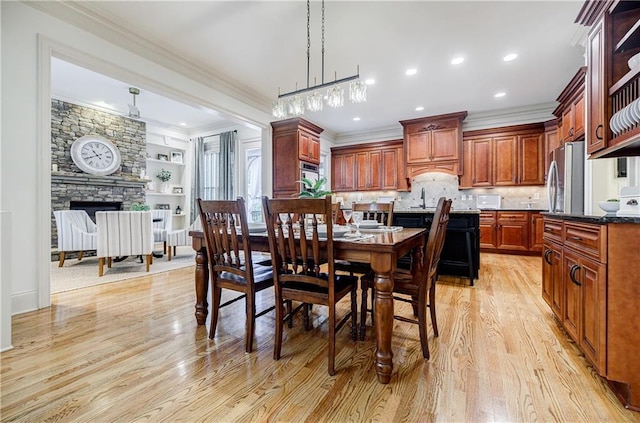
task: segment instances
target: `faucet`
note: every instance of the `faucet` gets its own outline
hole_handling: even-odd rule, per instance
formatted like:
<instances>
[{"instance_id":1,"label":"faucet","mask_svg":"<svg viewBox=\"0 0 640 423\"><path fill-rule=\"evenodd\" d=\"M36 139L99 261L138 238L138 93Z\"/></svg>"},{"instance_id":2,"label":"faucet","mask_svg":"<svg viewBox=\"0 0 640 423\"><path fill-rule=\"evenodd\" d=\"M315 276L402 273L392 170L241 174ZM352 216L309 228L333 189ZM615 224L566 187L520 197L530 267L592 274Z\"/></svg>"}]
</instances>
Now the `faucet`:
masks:
<instances>
[{"instance_id":1,"label":"faucet","mask_svg":"<svg viewBox=\"0 0 640 423\"><path fill-rule=\"evenodd\" d=\"M420 207L423 209L426 209L425 194L425 188L423 187L421 191L421 197L422 203Z\"/></svg>"}]
</instances>

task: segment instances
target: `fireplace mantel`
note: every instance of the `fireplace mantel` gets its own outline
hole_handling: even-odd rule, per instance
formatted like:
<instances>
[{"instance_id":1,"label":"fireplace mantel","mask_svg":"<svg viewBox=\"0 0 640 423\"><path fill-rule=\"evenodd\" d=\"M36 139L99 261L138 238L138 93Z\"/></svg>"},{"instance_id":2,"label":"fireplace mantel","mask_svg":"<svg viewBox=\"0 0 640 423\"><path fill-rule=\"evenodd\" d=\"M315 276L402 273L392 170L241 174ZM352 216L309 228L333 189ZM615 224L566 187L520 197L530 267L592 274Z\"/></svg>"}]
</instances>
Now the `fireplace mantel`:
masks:
<instances>
[{"instance_id":1,"label":"fireplace mantel","mask_svg":"<svg viewBox=\"0 0 640 423\"><path fill-rule=\"evenodd\" d=\"M141 179L136 180L126 179L122 177L112 176L95 176L87 174L78 174L59 172L53 172L51 175L51 180L52 184L71 184L78 185L101 186L117 187L138 188L144 188L149 181Z\"/></svg>"}]
</instances>

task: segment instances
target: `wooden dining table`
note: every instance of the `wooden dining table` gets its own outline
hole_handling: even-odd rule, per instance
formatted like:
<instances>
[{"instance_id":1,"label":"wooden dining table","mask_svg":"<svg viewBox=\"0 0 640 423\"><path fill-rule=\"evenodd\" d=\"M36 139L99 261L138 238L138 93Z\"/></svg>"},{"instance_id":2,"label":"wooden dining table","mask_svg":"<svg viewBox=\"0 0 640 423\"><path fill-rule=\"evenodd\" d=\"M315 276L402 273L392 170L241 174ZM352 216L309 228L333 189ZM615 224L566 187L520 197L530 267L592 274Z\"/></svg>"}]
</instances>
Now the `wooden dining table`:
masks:
<instances>
[{"instance_id":1,"label":"wooden dining table","mask_svg":"<svg viewBox=\"0 0 640 423\"><path fill-rule=\"evenodd\" d=\"M410 253L419 254L420 247L424 245L426 229L422 228L404 228L397 231L383 231L371 233L373 236L365 239L351 240L344 238L334 238L334 258L352 262L369 263L375 273L375 331L376 345L375 362L378 381L386 385L390 381L393 368L391 344L392 337L394 309L393 298L393 282L391 275L396 265L398 259ZM195 315L198 325L204 325L208 314L208 288L209 272L206 245L203 232L190 230L189 234L192 238L192 247L196 253L195 286L196 296ZM265 233L260 234L251 234L250 239L252 251L269 252L268 239Z\"/></svg>"}]
</instances>

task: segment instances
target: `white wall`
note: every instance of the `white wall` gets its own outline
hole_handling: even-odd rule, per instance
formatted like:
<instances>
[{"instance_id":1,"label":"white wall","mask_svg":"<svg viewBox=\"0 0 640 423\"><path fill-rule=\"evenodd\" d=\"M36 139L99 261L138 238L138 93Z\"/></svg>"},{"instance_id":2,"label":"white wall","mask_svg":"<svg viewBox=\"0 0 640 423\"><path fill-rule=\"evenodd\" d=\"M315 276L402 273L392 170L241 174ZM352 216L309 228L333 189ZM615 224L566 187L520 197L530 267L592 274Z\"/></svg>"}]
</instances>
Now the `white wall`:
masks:
<instances>
[{"instance_id":1,"label":"white wall","mask_svg":"<svg viewBox=\"0 0 640 423\"><path fill-rule=\"evenodd\" d=\"M10 279L2 278L3 292L10 285L13 314L49 306L50 216L50 108L50 59L52 55L118 79L128 80L157 93L185 98L191 104L230 112L229 116L239 122L243 121L258 127L268 126L270 114L240 102L209 86L150 61L34 9L21 2L0 2L1 11L2 93L2 111L0 173L0 210L12 214L12 228L20 228L20 237L14 235L11 250L21 252L12 256ZM3 308L1 318L3 328L11 315Z\"/></svg>"}]
</instances>

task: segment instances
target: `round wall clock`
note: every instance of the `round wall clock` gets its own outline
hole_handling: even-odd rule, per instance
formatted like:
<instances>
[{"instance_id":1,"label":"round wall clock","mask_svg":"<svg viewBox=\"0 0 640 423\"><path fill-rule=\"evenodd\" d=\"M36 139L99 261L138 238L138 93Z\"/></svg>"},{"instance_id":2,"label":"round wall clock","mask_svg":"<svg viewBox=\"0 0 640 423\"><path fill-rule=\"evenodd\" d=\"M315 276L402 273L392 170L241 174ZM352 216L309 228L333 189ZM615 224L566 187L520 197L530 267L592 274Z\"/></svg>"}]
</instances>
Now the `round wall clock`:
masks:
<instances>
[{"instance_id":1,"label":"round wall clock","mask_svg":"<svg viewBox=\"0 0 640 423\"><path fill-rule=\"evenodd\" d=\"M98 135L89 135L78 138L74 141L71 147L71 157L76 166L86 173L103 176L111 174L119 169L121 161L120 153L117 147L110 141Z\"/></svg>"}]
</instances>

